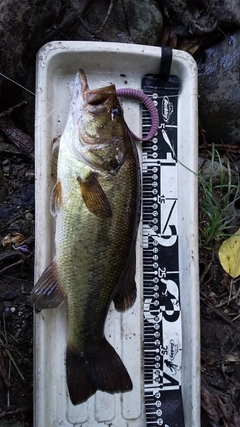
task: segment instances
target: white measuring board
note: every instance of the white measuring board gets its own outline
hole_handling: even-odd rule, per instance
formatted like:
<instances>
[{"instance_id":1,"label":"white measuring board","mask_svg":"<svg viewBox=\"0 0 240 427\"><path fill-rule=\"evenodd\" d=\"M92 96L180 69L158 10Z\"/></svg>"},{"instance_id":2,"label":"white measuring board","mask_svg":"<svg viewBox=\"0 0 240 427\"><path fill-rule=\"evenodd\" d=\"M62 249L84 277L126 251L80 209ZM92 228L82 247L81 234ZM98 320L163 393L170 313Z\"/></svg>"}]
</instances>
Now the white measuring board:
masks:
<instances>
[{"instance_id":1,"label":"white measuring board","mask_svg":"<svg viewBox=\"0 0 240 427\"><path fill-rule=\"evenodd\" d=\"M34 427L73 427L84 427L106 426L113 427L143 427L147 426L144 394L143 321L143 269L142 246L142 224L141 222L137 245L137 268L136 277L138 292L137 300L132 309L122 314L117 312L111 307L106 324L106 336L121 357L133 381L133 390L128 393L111 395L99 392L82 405L73 406L68 397L65 368L65 353L68 330L66 304L54 310L45 310L35 315L34 340ZM90 88L96 88L114 83L117 88L127 87L141 89L143 75L150 73L158 74L161 61L161 48L148 46L112 43L55 41L41 47L37 59L35 134L36 194L36 238L35 261L35 282L54 257L54 220L51 216L49 208L52 184L51 175L51 147L53 139L61 135L65 126L68 112L71 89L77 69L82 68L86 73ZM185 427L200 427L200 412L199 393L200 389L198 272L197 237L197 178L191 171L197 172L197 71L195 62L190 55L179 51L173 51L171 74L178 76L181 84L178 100L178 158L188 169L178 165L174 184L178 190L178 207L176 211L178 225L179 245L179 268L180 282L185 285L180 288L182 348L181 377ZM123 105L125 118L134 134L142 134L142 118L140 105L132 101L124 100ZM140 157L142 157L141 144L138 143Z\"/></svg>"}]
</instances>

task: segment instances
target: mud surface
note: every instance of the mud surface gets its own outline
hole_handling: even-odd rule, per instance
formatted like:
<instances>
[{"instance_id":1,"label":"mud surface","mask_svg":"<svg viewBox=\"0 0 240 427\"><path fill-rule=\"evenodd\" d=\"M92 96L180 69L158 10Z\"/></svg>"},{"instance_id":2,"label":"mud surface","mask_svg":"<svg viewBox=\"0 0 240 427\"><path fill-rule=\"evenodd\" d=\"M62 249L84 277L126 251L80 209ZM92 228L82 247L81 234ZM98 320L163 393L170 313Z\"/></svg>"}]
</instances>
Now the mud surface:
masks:
<instances>
[{"instance_id":1,"label":"mud surface","mask_svg":"<svg viewBox=\"0 0 240 427\"><path fill-rule=\"evenodd\" d=\"M33 283L33 270L34 256L33 252L34 232L34 185L33 164L25 157L19 153L13 154L8 150L0 152L2 168L0 172L1 201L0 206L0 238L4 240L4 246L0 244L0 403L0 426L15 426L15 422L17 427L26 426L32 426L33 376L33 314L29 298Z\"/></svg>"},{"instance_id":2,"label":"mud surface","mask_svg":"<svg viewBox=\"0 0 240 427\"><path fill-rule=\"evenodd\" d=\"M2 145L1 157L2 167L0 173L1 184L0 205L0 238L5 242L0 247L0 405L0 427L31 427L33 423L33 314L29 296L33 285L34 247L34 183L33 164L30 159L5 141ZM240 284L239 280L232 281L219 264L217 253L207 250L200 250L201 315L202 363L202 427L219 426L236 427L240 425L239 411L240 405L240 359L239 355L240 337ZM238 159L238 154L228 153L233 158ZM206 150L200 147L201 152Z\"/></svg>"}]
</instances>

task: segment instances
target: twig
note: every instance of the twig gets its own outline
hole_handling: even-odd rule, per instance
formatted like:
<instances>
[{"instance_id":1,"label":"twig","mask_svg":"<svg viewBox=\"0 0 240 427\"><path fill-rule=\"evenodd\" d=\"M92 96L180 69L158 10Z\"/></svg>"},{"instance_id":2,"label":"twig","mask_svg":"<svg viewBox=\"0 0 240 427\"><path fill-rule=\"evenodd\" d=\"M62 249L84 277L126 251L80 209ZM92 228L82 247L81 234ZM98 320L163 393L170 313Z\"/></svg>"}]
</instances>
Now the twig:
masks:
<instances>
[{"instance_id":1,"label":"twig","mask_svg":"<svg viewBox=\"0 0 240 427\"><path fill-rule=\"evenodd\" d=\"M5 267L1 270L0 269L0 274L4 273L6 271L11 268L21 264L23 263L23 260L22 259L12 264Z\"/></svg>"},{"instance_id":2,"label":"twig","mask_svg":"<svg viewBox=\"0 0 240 427\"><path fill-rule=\"evenodd\" d=\"M205 295L202 291L201 294L205 297L200 299L206 304L204 305L206 305L215 313L220 317L226 322L232 326L233 325L232 320L229 319L227 315L223 314L220 310L218 310L213 306L208 303L208 299L207 295Z\"/></svg>"},{"instance_id":3,"label":"twig","mask_svg":"<svg viewBox=\"0 0 240 427\"><path fill-rule=\"evenodd\" d=\"M217 149L229 152L229 153L240 154L240 150L239 146L235 145L230 145L232 144L227 145L227 148L223 143L221 144L214 144ZM212 143L204 143L204 144L200 146L200 151L202 151L202 149L210 149L212 147Z\"/></svg>"},{"instance_id":4,"label":"twig","mask_svg":"<svg viewBox=\"0 0 240 427\"><path fill-rule=\"evenodd\" d=\"M110 2L108 10L104 20L102 24L98 30L93 33L93 35L96 35L100 33L105 25L107 21L108 20L112 10L113 4L113 0L110 0Z\"/></svg>"},{"instance_id":5,"label":"twig","mask_svg":"<svg viewBox=\"0 0 240 427\"><path fill-rule=\"evenodd\" d=\"M5 316L3 313L3 334L6 344L8 344L8 340L6 332L6 327Z\"/></svg>"},{"instance_id":6,"label":"twig","mask_svg":"<svg viewBox=\"0 0 240 427\"><path fill-rule=\"evenodd\" d=\"M232 320L233 322L239 318L240 316L240 314L238 315L234 318Z\"/></svg>"},{"instance_id":7,"label":"twig","mask_svg":"<svg viewBox=\"0 0 240 427\"><path fill-rule=\"evenodd\" d=\"M223 301L216 305L215 304L215 308L217 308L221 307L225 305L229 305L230 302L235 300L239 297L240 289L239 287L239 289L235 295L230 297L230 294L228 294L228 297L223 300ZM220 294L219 298L223 297ZM232 289L231 292L232 294ZM224 293L223 295L225 295Z\"/></svg>"},{"instance_id":8,"label":"twig","mask_svg":"<svg viewBox=\"0 0 240 427\"><path fill-rule=\"evenodd\" d=\"M10 115L15 109L22 107L22 106L27 104L27 101L23 101L18 104L12 107L11 107L7 110L1 113L0 114L0 118L3 117Z\"/></svg>"},{"instance_id":9,"label":"twig","mask_svg":"<svg viewBox=\"0 0 240 427\"><path fill-rule=\"evenodd\" d=\"M1 351L0 352L0 375L2 378L7 389L9 388L11 384L9 379L7 375L6 369L4 363Z\"/></svg>"},{"instance_id":10,"label":"twig","mask_svg":"<svg viewBox=\"0 0 240 427\"><path fill-rule=\"evenodd\" d=\"M5 417L9 415L16 415L20 413L21 413L21 409L18 408L12 411L6 411L0 412L0 419Z\"/></svg>"},{"instance_id":11,"label":"twig","mask_svg":"<svg viewBox=\"0 0 240 427\"><path fill-rule=\"evenodd\" d=\"M231 278L230 283L229 295L228 300L228 306L232 298L232 294L233 282L233 278Z\"/></svg>"},{"instance_id":12,"label":"twig","mask_svg":"<svg viewBox=\"0 0 240 427\"><path fill-rule=\"evenodd\" d=\"M7 407L10 407L10 390L8 387L7 392ZM8 378L10 382L11 372L11 359L9 358L9 362L8 377ZM8 356L9 356L9 352L7 352Z\"/></svg>"},{"instance_id":13,"label":"twig","mask_svg":"<svg viewBox=\"0 0 240 427\"><path fill-rule=\"evenodd\" d=\"M23 358L22 354L20 353L18 349L13 346L8 344L4 344L4 343L1 338L0 341L0 347L3 347L1 348L6 349L10 351L15 352L22 358ZM11 338L17 342L18 342L15 338L15 337L11 335ZM3 333L1 330L0 333L2 333L3 335Z\"/></svg>"},{"instance_id":14,"label":"twig","mask_svg":"<svg viewBox=\"0 0 240 427\"><path fill-rule=\"evenodd\" d=\"M6 327L5 316L3 313L3 324L4 336L6 344L8 344L8 340L6 331ZM10 407L10 392L8 387L7 392L7 406ZM8 379L10 383L11 366L11 362L9 358L9 364L8 375Z\"/></svg>"},{"instance_id":15,"label":"twig","mask_svg":"<svg viewBox=\"0 0 240 427\"><path fill-rule=\"evenodd\" d=\"M205 134L205 132L201 124L200 119L199 122L199 131L200 135L202 138L203 144L201 144L200 148L203 148L205 146L209 146L207 145L211 146L211 144L208 144L207 141Z\"/></svg>"},{"instance_id":16,"label":"twig","mask_svg":"<svg viewBox=\"0 0 240 427\"><path fill-rule=\"evenodd\" d=\"M90 34L94 36L100 33L105 25L110 16L113 5L113 0L110 0L110 4L109 5L108 10L105 17L103 22L99 29L94 31L95 30L91 30L89 26L85 23L82 17L80 15L78 18L84 27Z\"/></svg>"},{"instance_id":17,"label":"twig","mask_svg":"<svg viewBox=\"0 0 240 427\"><path fill-rule=\"evenodd\" d=\"M234 345L226 355L225 358L227 358L235 349L236 348L239 346L240 342L239 340L238 342L234 344Z\"/></svg>"},{"instance_id":18,"label":"twig","mask_svg":"<svg viewBox=\"0 0 240 427\"><path fill-rule=\"evenodd\" d=\"M8 349L6 349L6 352L9 358L9 362L12 362L16 370L23 381L25 380L25 379L17 365L13 357ZM5 318L3 314L3 320L4 332L4 336L6 344L8 345L8 341L7 337L6 328ZM10 379L10 375L11 363L9 363L9 377Z\"/></svg>"},{"instance_id":19,"label":"twig","mask_svg":"<svg viewBox=\"0 0 240 427\"><path fill-rule=\"evenodd\" d=\"M57 24L53 24L53 28L64 38L67 40L70 40L70 38L68 37L60 30L59 29L56 25Z\"/></svg>"},{"instance_id":20,"label":"twig","mask_svg":"<svg viewBox=\"0 0 240 427\"><path fill-rule=\"evenodd\" d=\"M6 353L8 354L9 358L13 364L16 370L23 381L25 380L25 379L17 365L10 352L8 352L10 351L6 349Z\"/></svg>"},{"instance_id":21,"label":"twig","mask_svg":"<svg viewBox=\"0 0 240 427\"><path fill-rule=\"evenodd\" d=\"M210 269L212 265L213 261L211 261L211 263L210 261L200 277L200 283L202 283L206 275Z\"/></svg>"},{"instance_id":22,"label":"twig","mask_svg":"<svg viewBox=\"0 0 240 427\"><path fill-rule=\"evenodd\" d=\"M130 24L129 26L128 16L126 10L125 5L123 0L121 0L123 12L124 16L127 29L128 33L132 43L133 43L132 37L131 35Z\"/></svg>"}]
</instances>

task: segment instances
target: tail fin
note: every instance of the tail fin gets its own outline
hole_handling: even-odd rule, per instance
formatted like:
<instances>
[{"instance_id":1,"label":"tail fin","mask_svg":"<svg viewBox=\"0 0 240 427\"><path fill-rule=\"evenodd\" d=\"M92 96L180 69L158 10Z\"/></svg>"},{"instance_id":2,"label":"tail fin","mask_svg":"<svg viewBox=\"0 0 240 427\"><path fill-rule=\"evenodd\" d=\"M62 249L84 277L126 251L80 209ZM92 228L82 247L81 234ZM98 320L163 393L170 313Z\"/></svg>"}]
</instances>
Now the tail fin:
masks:
<instances>
[{"instance_id":1,"label":"tail fin","mask_svg":"<svg viewBox=\"0 0 240 427\"><path fill-rule=\"evenodd\" d=\"M84 352L78 352L69 345L67 348L66 358L67 380L69 393L71 401L75 405L79 404L85 401L98 390L104 391L110 393L126 392L132 390L132 381L127 371L120 358L111 345L110 346L105 337L100 346L93 350Z\"/></svg>"}]
</instances>

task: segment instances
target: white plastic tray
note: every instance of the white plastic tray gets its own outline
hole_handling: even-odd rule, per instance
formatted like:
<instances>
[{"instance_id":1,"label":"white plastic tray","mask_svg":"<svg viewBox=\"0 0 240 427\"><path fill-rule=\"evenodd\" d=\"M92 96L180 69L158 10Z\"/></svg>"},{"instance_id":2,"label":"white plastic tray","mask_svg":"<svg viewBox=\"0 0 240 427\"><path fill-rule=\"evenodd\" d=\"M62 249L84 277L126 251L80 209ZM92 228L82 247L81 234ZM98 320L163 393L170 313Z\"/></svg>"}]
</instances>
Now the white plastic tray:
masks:
<instances>
[{"instance_id":1,"label":"white plastic tray","mask_svg":"<svg viewBox=\"0 0 240 427\"><path fill-rule=\"evenodd\" d=\"M50 214L49 203L52 185L51 176L51 148L52 140L62 134L67 118L71 89L77 69L82 68L86 72L90 88L95 88L113 83L118 87L141 88L142 77L147 73L158 73L161 61L161 48L149 46L125 44L93 42L56 42L49 43L41 48L37 57L36 102L35 140L36 176L36 229L35 280L37 280L54 255L54 221ZM121 356L133 381L133 392L113 395L98 392L84 404L74 407L68 398L65 371L65 352L67 336L66 304L54 310L44 310L35 316L34 339L34 427L72 426L81 427L109 426L114 427L142 427L146 426L144 403L142 343L143 339L142 286L142 238L141 224L137 246L137 274L138 296L134 307L124 314L117 313L114 309L110 310L106 326L106 336ZM182 386L184 410L186 427L200 427L200 412L199 393L200 389L198 268L197 215L197 177L182 166L179 173L178 182L180 205L178 214L181 237L179 257L181 286L182 328L183 339L182 366ZM183 52L174 50L171 73L179 77L181 82L181 88L178 110L178 135L179 141L178 158L188 168L197 172L197 67L191 56ZM141 134L141 109L138 103L126 100L123 104L126 120L135 134Z\"/></svg>"}]
</instances>

